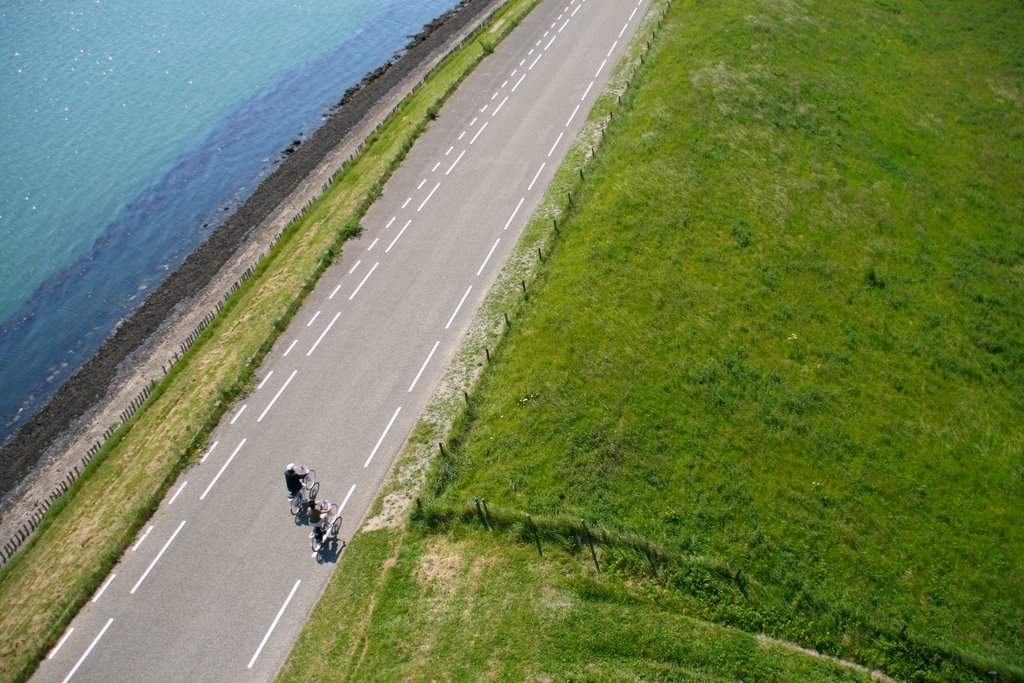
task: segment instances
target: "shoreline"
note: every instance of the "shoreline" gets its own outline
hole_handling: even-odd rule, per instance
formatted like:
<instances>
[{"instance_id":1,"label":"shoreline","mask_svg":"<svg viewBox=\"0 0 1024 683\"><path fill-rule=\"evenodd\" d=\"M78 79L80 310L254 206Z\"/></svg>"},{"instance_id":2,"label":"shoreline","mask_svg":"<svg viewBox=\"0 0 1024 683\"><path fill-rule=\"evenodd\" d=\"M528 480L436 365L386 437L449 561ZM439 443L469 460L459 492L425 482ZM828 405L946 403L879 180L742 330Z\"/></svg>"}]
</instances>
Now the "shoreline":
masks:
<instances>
[{"instance_id":1,"label":"shoreline","mask_svg":"<svg viewBox=\"0 0 1024 683\"><path fill-rule=\"evenodd\" d=\"M407 94L416 88L422 77L504 0L465 0L424 27L402 50L345 92L338 103L329 109L324 123L298 145L282 151L283 159L238 208L162 282L128 318L116 327L93 356L60 387L45 405L0 446L0 539L8 538L86 451L118 417L122 410L150 380L162 378L162 366L181 342L246 269L266 250L273 238L311 197L318 197L326 180Z\"/></svg>"}]
</instances>

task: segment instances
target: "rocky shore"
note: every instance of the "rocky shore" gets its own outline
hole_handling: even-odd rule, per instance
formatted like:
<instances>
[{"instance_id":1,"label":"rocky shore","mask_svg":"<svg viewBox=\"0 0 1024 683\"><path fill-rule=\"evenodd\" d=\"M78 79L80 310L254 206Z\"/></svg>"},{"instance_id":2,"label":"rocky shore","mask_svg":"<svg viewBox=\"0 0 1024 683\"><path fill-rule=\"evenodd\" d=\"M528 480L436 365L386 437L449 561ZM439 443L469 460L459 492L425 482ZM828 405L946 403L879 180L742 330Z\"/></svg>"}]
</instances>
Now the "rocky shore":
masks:
<instances>
[{"instance_id":1,"label":"rocky shore","mask_svg":"<svg viewBox=\"0 0 1024 683\"><path fill-rule=\"evenodd\" d=\"M399 53L344 94L327 115L324 124L304 141L297 140L284 151L280 165L130 316L120 324L92 358L63 384L49 402L0 447L0 543L11 536L36 505L101 436L148 381L162 377L162 367L182 340L264 250L304 204L317 195L331 174L350 156L399 101L416 87L425 74L506 0L463 0L458 6L428 25Z\"/></svg>"}]
</instances>

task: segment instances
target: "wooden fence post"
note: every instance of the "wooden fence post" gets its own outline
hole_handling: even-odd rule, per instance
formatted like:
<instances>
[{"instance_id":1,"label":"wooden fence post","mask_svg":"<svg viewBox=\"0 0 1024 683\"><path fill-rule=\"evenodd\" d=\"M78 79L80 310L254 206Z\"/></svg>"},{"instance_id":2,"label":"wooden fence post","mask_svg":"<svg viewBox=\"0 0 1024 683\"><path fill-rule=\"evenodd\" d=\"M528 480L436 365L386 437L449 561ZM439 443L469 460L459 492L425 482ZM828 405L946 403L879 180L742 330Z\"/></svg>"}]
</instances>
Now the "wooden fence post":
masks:
<instances>
[{"instance_id":1,"label":"wooden fence post","mask_svg":"<svg viewBox=\"0 0 1024 683\"><path fill-rule=\"evenodd\" d=\"M487 525L488 531L493 532L493 527L490 521L489 515L489 511L486 499L480 499L483 507L485 521Z\"/></svg>"},{"instance_id":2,"label":"wooden fence post","mask_svg":"<svg viewBox=\"0 0 1024 683\"><path fill-rule=\"evenodd\" d=\"M600 572L600 565L597 558L592 535L585 521L586 520L580 520L584 531L585 539L591 551L593 562L594 562L596 571Z\"/></svg>"},{"instance_id":3,"label":"wooden fence post","mask_svg":"<svg viewBox=\"0 0 1024 683\"><path fill-rule=\"evenodd\" d=\"M540 557L543 557L541 543L538 530L531 516L527 514L526 517L528 523L533 533L534 538L538 551Z\"/></svg>"},{"instance_id":4,"label":"wooden fence post","mask_svg":"<svg viewBox=\"0 0 1024 683\"><path fill-rule=\"evenodd\" d=\"M483 513L479 498L474 498L474 503L480 520L482 525L487 529L487 524L485 519Z\"/></svg>"}]
</instances>

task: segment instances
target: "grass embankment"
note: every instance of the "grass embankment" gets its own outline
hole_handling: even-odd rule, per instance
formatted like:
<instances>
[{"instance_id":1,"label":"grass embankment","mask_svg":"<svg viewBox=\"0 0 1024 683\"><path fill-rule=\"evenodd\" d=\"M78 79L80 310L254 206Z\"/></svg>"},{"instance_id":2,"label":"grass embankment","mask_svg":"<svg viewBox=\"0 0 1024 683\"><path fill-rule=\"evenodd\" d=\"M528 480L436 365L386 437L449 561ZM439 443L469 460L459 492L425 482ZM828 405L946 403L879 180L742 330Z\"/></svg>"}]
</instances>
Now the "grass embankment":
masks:
<instances>
[{"instance_id":1,"label":"grass embankment","mask_svg":"<svg viewBox=\"0 0 1024 683\"><path fill-rule=\"evenodd\" d=\"M156 389L146 407L107 444L69 493L50 510L33 540L0 573L0 680L25 680L83 603L90 597L184 467L193 462L218 420L237 398L249 389L253 372L324 270L338 255L346 238L358 231L358 220L439 106L491 48L536 4L536 0L511 1L496 17L502 28L470 43L444 61L421 88L402 103L393 117L369 139L363 152L299 221L291 225L254 275L229 301L223 312Z\"/></svg>"},{"instance_id":2,"label":"grass embankment","mask_svg":"<svg viewBox=\"0 0 1024 683\"><path fill-rule=\"evenodd\" d=\"M281 677L288 680L315 678L318 671L347 671L350 678L520 679L570 676L635 679L685 677L816 679L827 674L741 667L750 639L714 650L723 625L779 637L916 680L1024 680L1024 367L1024 6L1009 3L756 2L675 3L612 123L529 299L488 369L429 487L437 506L458 507L477 496L535 514L565 515L647 537L677 557L715 558L761 588L748 598L695 564L668 565L654 581L640 558L604 549L605 572L584 576L588 552L537 559L536 550L501 535L502 543L453 521L441 537L422 526L364 536L352 544ZM307 671L308 652L330 651L331 665Z\"/></svg>"},{"instance_id":3,"label":"grass embankment","mask_svg":"<svg viewBox=\"0 0 1024 683\"><path fill-rule=\"evenodd\" d=\"M567 680L640 680L707 681L764 680L866 681L865 674L758 639L748 633L694 619L652 593L648 599L636 599L624 585L599 580L564 553L547 554L542 561L530 545L511 545L479 533L465 537L410 535L389 529L358 535L346 551L343 571L309 620L280 678L305 681L488 680L540 681Z\"/></svg>"}]
</instances>

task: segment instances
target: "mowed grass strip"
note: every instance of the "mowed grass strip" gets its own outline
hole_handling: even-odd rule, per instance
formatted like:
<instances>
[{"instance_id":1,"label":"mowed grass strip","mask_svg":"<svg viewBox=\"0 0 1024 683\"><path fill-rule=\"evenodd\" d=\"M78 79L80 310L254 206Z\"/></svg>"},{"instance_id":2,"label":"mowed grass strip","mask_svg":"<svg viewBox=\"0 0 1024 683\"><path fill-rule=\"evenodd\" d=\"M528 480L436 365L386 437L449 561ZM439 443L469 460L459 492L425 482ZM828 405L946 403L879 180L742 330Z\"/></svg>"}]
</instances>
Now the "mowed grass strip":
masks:
<instances>
[{"instance_id":1,"label":"mowed grass strip","mask_svg":"<svg viewBox=\"0 0 1024 683\"><path fill-rule=\"evenodd\" d=\"M689 609L915 679L975 679L991 669L1010 679L1024 678L1024 370L1024 201L1024 7L1018 3L763 2L676 3L613 123L523 318L518 319L488 372L439 494L453 503L479 496L522 510L579 517L646 536L673 550L720 558L777 590L779 602L767 607L708 604L676 596Z\"/></svg>"},{"instance_id":2,"label":"mowed grass strip","mask_svg":"<svg viewBox=\"0 0 1024 683\"><path fill-rule=\"evenodd\" d=\"M380 681L413 680L477 681L634 680L711 681L760 680L868 681L865 674L764 641L744 632L691 618L648 598L626 590L618 580L602 580L579 559L559 552L539 560L535 549L481 533L448 536L393 530L380 530L358 535L348 549L324 599L319 602L278 677L279 681Z\"/></svg>"},{"instance_id":3,"label":"mowed grass strip","mask_svg":"<svg viewBox=\"0 0 1024 683\"><path fill-rule=\"evenodd\" d=\"M31 544L0 572L0 680L26 680L74 615L96 589L184 467L197 458L210 431L237 397L249 389L253 371L324 269L339 253L345 238L358 229L358 218L430 118L430 114L501 38L535 5L537 0L520 0L508 4L494 19L503 22L498 32L486 32L444 61L420 89L404 101L394 116L367 141L366 149L298 223L292 225L256 273L231 299L223 312L154 393L145 410L120 431L64 499L53 507Z\"/></svg>"}]
</instances>

